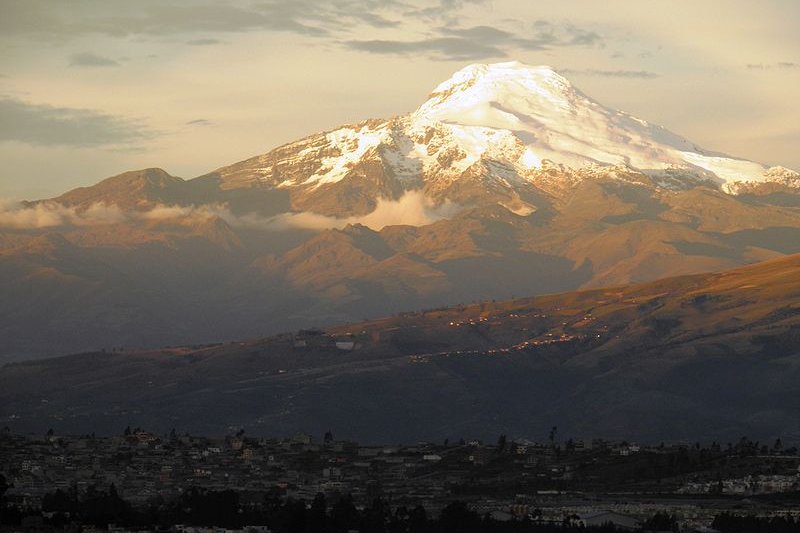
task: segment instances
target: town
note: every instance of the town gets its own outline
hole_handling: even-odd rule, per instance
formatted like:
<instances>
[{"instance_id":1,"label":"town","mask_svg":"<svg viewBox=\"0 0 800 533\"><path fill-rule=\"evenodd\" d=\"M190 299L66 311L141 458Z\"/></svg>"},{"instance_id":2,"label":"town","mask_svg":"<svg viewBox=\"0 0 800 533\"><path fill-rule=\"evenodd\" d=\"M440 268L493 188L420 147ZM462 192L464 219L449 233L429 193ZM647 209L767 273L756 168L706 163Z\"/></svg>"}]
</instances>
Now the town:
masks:
<instances>
[{"instance_id":1,"label":"town","mask_svg":"<svg viewBox=\"0 0 800 533\"><path fill-rule=\"evenodd\" d=\"M734 443L638 445L634 443L560 438L554 426L543 443L499 435L496 441L421 442L411 445L364 445L336 438L329 430L316 439L305 433L282 439L251 437L241 428L222 438L208 438L171 432L163 436L128 426L116 436L63 436L50 431L43 435L19 435L5 429L0 438L0 529L18 531L60 530L163 531L565 531L594 529L606 531L797 531L800 526L800 456L796 447L784 446L780 440L766 444L743 438Z\"/></svg>"}]
</instances>

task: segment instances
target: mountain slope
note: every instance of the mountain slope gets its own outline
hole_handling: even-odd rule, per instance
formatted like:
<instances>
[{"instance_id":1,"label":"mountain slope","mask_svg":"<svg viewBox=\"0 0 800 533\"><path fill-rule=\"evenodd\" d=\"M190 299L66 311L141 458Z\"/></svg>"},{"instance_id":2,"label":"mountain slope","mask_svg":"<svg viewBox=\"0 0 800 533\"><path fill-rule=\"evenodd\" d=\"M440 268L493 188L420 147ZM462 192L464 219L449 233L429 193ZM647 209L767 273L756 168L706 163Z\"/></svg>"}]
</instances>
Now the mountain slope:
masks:
<instances>
[{"instance_id":1,"label":"mountain slope","mask_svg":"<svg viewBox=\"0 0 800 533\"><path fill-rule=\"evenodd\" d=\"M0 212L0 361L39 357L116 345L143 347L211 341L356 320L427 307L651 280L661 277L727 269L800 251L800 174L708 152L668 131L594 102L550 68L501 63L466 67L435 89L428 101L412 113L385 120L370 120L314 135L193 179L177 178L158 168L128 172L50 199Z\"/></svg>"},{"instance_id":2,"label":"mountain slope","mask_svg":"<svg viewBox=\"0 0 800 533\"><path fill-rule=\"evenodd\" d=\"M540 206L535 198L543 193L557 194L564 184L595 174L609 176L634 171L649 175L659 188L689 188L701 183L722 187L727 192L747 191L766 181L788 187L800 186L800 174L705 150L664 128L604 106L590 99L550 67L531 67L515 62L468 66L435 88L428 101L413 113L390 120L371 120L319 134L214 172L226 187L270 187L289 191L295 208L331 215L364 214L375 208L377 197L398 198L404 190L421 188L435 201L449 200L468 205L498 203L529 212Z\"/></svg>"},{"instance_id":3,"label":"mountain slope","mask_svg":"<svg viewBox=\"0 0 800 533\"><path fill-rule=\"evenodd\" d=\"M402 311L525 294L536 294L730 268L800 251L800 207L784 201L795 196L732 196L706 187L665 193L646 184L612 179L591 179L574 184L569 195L528 216L516 215L498 204L466 210L424 226L390 226L377 230L355 225L324 230L289 226L274 230L268 223L214 209L166 208L121 213L122 220L30 229L6 229L0 233L0 311L1 359L23 359L112 346L149 347L261 335L292 329L351 321Z\"/></svg>"},{"instance_id":4,"label":"mountain slope","mask_svg":"<svg viewBox=\"0 0 800 533\"><path fill-rule=\"evenodd\" d=\"M150 168L137 171L132 171L108 178L93 186L74 189L54 199L53 202L68 206L88 207L97 203L101 203L126 208L134 208L140 205L153 205L159 203L171 204L176 202L181 196L179 191L184 184L184 180L170 175L162 169Z\"/></svg>"},{"instance_id":5,"label":"mountain slope","mask_svg":"<svg viewBox=\"0 0 800 533\"><path fill-rule=\"evenodd\" d=\"M166 432L169 428L215 434L242 425L251 434L286 434L300 430L316 432L332 429L338 435L372 441L472 437L495 438L498 433L539 438L556 424L561 435L643 439L647 440L712 439L724 442L746 435L756 439L800 440L800 378L800 255L725 272L672 278L650 283L426 311L345 326L222 345L175 348L149 352L89 354L7 365L0 370L0 419L15 430L99 431L116 432L130 423ZM354 342L352 352L334 347L336 340Z\"/></svg>"}]
</instances>

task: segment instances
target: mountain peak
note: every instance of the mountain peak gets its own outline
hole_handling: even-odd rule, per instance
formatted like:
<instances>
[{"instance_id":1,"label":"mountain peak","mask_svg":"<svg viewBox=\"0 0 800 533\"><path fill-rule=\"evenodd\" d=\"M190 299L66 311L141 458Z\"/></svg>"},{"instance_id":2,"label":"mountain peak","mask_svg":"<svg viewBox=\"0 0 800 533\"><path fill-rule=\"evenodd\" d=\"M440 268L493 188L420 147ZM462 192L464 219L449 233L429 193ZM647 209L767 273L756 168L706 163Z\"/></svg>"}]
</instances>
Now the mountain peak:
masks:
<instances>
[{"instance_id":1,"label":"mountain peak","mask_svg":"<svg viewBox=\"0 0 800 533\"><path fill-rule=\"evenodd\" d=\"M54 199L56 202L68 205L87 207L95 203L104 203L130 207L161 202L170 203L176 196L176 189L186 182L181 178L172 176L161 168L147 168L139 170L129 171L106 179L92 186L74 189Z\"/></svg>"},{"instance_id":2,"label":"mountain peak","mask_svg":"<svg viewBox=\"0 0 800 533\"><path fill-rule=\"evenodd\" d=\"M557 86L564 88L571 86L570 82L556 71L553 67L545 65L533 66L516 61L488 64L471 64L458 71L450 78L435 88L431 96L446 93L459 88L467 88L480 81L489 84L502 84L517 83L525 85L534 90L540 87Z\"/></svg>"},{"instance_id":3,"label":"mountain peak","mask_svg":"<svg viewBox=\"0 0 800 533\"><path fill-rule=\"evenodd\" d=\"M417 115L423 115L433 119L438 119L443 115L454 113L476 114L475 119L484 118L487 110L482 108L504 106L510 102L520 105L520 112L529 111L532 106L548 106L569 107L570 103L582 96L567 79L550 66L531 66L515 61L490 64L472 64L458 71L450 78L436 87L425 104L417 111Z\"/></svg>"},{"instance_id":4,"label":"mountain peak","mask_svg":"<svg viewBox=\"0 0 800 533\"><path fill-rule=\"evenodd\" d=\"M669 168L683 168L723 186L739 181L764 181L765 165L703 150L684 138L661 127L596 102L572 85L570 81L548 66L529 66L519 62L476 64L465 67L434 89L429 99L410 116L419 124L442 123L449 125L456 136L467 139L474 145L473 139L486 137L491 132L508 132L527 148L521 161L524 168L541 167L541 162L547 159L574 168L581 168L588 165L624 165L651 174L661 175Z\"/></svg>"},{"instance_id":5,"label":"mountain peak","mask_svg":"<svg viewBox=\"0 0 800 533\"><path fill-rule=\"evenodd\" d=\"M605 174L604 169L623 168L645 174L658 187L672 189L714 183L727 192L736 192L737 183L764 182L766 165L705 150L686 139L659 126L604 105L590 98L549 65L530 66L516 61L490 64L471 64L459 70L435 88L427 101L412 113L387 120L371 120L320 133L216 171L226 189L257 185L272 187L290 195L293 206L335 216L365 215L375 208L377 198L398 199L404 191L419 188L434 202L450 201L462 205L491 202L517 206L529 212L522 197L530 193L530 185L559 196L584 177ZM780 175L773 180L795 187L797 180Z\"/></svg>"}]
</instances>

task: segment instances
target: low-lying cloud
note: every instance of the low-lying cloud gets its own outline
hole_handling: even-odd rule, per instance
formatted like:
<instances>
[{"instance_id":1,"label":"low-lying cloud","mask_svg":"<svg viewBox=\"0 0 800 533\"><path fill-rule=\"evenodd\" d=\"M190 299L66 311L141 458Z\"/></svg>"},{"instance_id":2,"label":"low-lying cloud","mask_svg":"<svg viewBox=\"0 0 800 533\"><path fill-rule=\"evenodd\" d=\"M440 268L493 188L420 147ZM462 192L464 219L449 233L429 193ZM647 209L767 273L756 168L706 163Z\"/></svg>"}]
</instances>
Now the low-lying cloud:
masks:
<instances>
[{"instance_id":1,"label":"low-lying cloud","mask_svg":"<svg viewBox=\"0 0 800 533\"><path fill-rule=\"evenodd\" d=\"M11 204L0 204L0 227L16 229L39 229L66 226L82 226L118 223L127 220L126 216L118 206L97 203L82 211L54 202L43 202L30 206L23 206Z\"/></svg>"},{"instance_id":2,"label":"low-lying cloud","mask_svg":"<svg viewBox=\"0 0 800 533\"><path fill-rule=\"evenodd\" d=\"M267 231L282 231L296 229L320 231L328 229L339 229L351 224L361 224L376 230L393 225L423 226L452 216L460 210L458 205L448 202L436 206L420 191L409 191L397 200L379 199L375 210L366 215L338 218L309 212L280 214L276 216L266 217L253 213L235 214L226 205L212 204L182 206L178 205L158 205L146 210L121 210L118 206L96 203L85 209L67 206L54 202L43 202L32 205L10 204L0 205L0 227L21 230L43 229L70 226L87 226L123 223L166 223L182 225L191 225L218 218L235 227Z\"/></svg>"},{"instance_id":3,"label":"low-lying cloud","mask_svg":"<svg viewBox=\"0 0 800 533\"><path fill-rule=\"evenodd\" d=\"M332 217L308 212L282 214L268 219L265 228L273 230L290 229L303 229L320 230L344 227L349 224L361 224L375 230L379 230L386 226L401 225L422 226L451 217L460 209L458 205L448 202L436 206L420 191L409 191L397 200L379 199L376 209L367 215L342 218Z\"/></svg>"}]
</instances>

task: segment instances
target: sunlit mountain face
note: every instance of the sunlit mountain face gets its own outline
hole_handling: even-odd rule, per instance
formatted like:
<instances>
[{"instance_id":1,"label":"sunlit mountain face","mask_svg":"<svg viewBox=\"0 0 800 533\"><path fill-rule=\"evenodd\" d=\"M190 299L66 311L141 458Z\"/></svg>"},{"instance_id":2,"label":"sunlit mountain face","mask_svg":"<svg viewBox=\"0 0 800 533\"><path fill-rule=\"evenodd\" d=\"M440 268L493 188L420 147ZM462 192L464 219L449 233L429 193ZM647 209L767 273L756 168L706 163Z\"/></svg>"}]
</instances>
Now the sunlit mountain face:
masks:
<instances>
[{"instance_id":1,"label":"sunlit mountain face","mask_svg":"<svg viewBox=\"0 0 800 533\"><path fill-rule=\"evenodd\" d=\"M270 189L287 193L290 208L342 218L371 214L380 200L395 200L409 191L422 191L426 199L436 205L448 201L467 207L494 201L519 214L531 214L537 207L530 196L543 191L551 194L588 174L634 174L660 188L685 189L701 184L730 193L768 183L797 188L800 174L780 167L775 168L705 150L663 128L618 111L611 110L590 99L550 67L532 67L517 63L468 66L435 88L428 101L412 113L388 120L371 120L318 134L214 172L223 190L245 188Z\"/></svg>"}]
</instances>

